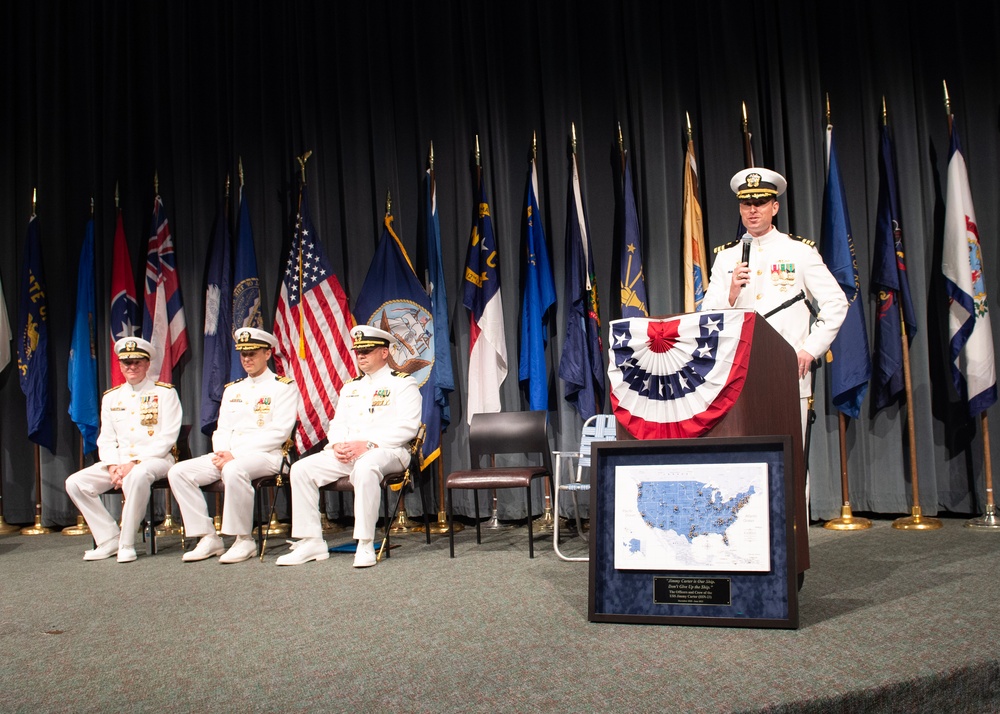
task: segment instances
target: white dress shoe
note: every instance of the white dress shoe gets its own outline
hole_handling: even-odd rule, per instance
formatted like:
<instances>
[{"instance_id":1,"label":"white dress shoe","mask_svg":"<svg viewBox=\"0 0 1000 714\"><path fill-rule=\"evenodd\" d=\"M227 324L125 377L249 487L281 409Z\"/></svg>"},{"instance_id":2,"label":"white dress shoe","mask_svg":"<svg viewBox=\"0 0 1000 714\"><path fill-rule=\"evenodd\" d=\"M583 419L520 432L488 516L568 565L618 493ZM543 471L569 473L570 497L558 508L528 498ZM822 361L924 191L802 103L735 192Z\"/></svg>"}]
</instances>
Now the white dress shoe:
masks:
<instances>
[{"instance_id":1,"label":"white dress shoe","mask_svg":"<svg viewBox=\"0 0 1000 714\"><path fill-rule=\"evenodd\" d=\"M118 538L116 537L107 541L93 549L85 551L83 558L86 561L93 561L106 559L117 553L118 549Z\"/></svg>"},{"instance_id":2,"label":"white dress shoe","mask_svg":"<svg viewBox=\"0 0 1000 714\"><path fill-rule=\"evenodd\" d=\"M135 561L137 558L135 547L131 546L120 546L117 555L117 562L124 563Z\"/></svg>"},{"instance_id":3,"label":"white dress shoe","mask_svg":"<svg viewBox=\"0 0 1000 714\"><path fill-rule=\"evenodd\" d=\"M358 568L370 567L376 565L377 561L372 540L359 540L357 546L353 567Z\"/></svg>"},{"instance_id":4,"label":"white dress shoe","mask_svg":"<svg viewBox=\"0 0 1000 714\"><path fill-rule=\"evenodd\" d=\"M254 538L249 538L245 539L238 539L230 549L218 559L220 563L229 564L245 561L255 556L257 547Z\"/></svg>"},{"instance_id":5,"label":"white dress shoe","mask_svg":"<svg viewBox=\"0 0 1000 714\"><path fill-rule=\"evenodd\" d=\"M277 559L276 564L281 566L292 565L299 565L314 560L318 561L329 559L329 554L328 547L325 541L321 538L308 538L297 541L292 547L292 551L281 556Z\"/></svg>"},{"instance_id":6,"label":"white dress shoe","mask_svg":"<svg viewBox=\"0 0 1000 714\"><path fill-rule=\"evenodd\" d=\"M182 561L187 562L194 562L203 560L224 553L225 547L222 539L218 535L210 534L202 537L196 546L192 551L185 553L182 557Z\"/></svg>"}]
</instances>

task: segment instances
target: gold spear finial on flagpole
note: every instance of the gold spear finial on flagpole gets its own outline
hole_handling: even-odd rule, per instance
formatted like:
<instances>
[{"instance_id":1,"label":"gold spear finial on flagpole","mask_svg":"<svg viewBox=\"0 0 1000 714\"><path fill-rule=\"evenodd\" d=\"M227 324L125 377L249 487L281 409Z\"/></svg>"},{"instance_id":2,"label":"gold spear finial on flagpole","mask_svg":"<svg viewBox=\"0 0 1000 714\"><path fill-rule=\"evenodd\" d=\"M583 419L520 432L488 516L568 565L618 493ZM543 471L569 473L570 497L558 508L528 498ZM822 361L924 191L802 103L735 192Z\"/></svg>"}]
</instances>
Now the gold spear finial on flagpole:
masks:
<instances>
[{"instance_id":1,"label":"gold spear finial on flagpole","mask_svg":"<svg viewBox=\"0 0 1000 714\"><path fill-rule=\"evenodd\" d=\"M883 126L887 126L887 108L886 101L884 95L882 97L882 122Z\"/></svg>"},{"instance_id":2,"label":"gold spear finial on flagpole","mask_svg":"<svg viewBox=\"0 0 1000 714\"><path fill-rule=\"evenodd\" d=\"M575 122L571 122L571 153L575 156L577 152L577 139L575 127Z\"/></svg>"},{"instance_id":3,"label":"gold spear finial on flagpole","mask_svg":"<svg viewBox=\"0 0 1000 714\"><path fill-rule=\"evenodd\" d=\"M534 162L537 158L537 136L536 131L533 130L532 145L532 159Z\"/></svg>"},{"instance_id":4,"label":"gold spear finial on flagpole","mask_svg":"<svg viewBox=\"0 0 1000 714\"><path fill-rule=\"evenodd\" d=\"M241 155L238 158L238 165L239 187L242 189L244 185L244 173Z\"/></svg>"},{"instance_id":5,"label":"gold spear finial on flagpole","mask_svg":"<svg viewBox=\"0 0 1000 714\"><path fill-rule=\"evenodd\" d=\"M92 218L94 214L95 203L94 198L92 195L90 198L90 214Z\"/></svg>"},{"instance_id":6,"label":"gold spear finial on flagpole","mask_svg":"<svg viewBox=\"0 0 1000 714\"><path fill-rule=\"evenodd\" d=\"M385 205L385 215L387 218L391 217L391 203L392 205L391 197L391 193L388 188L386 192Z\"/></svg>"},{"instance_id":7,"label":"gold spear finial on flagpole","mask_svg":"<svg viewBox=\"0 0 1000 714\"><path fill-rule=\"evenodd\" d=\"M231 182L229 173L227 172L225 183L225 198L228 199L230 195L230 186Z\"/></svg>"},{"instance_id":8,"label":"gold spear finial on flagpole","mask_svg":"<svg viewBox=\"0 0 1000 714\"><path fill-rule=\"evenodd\" d=\"M690 118L689 113L685 110L686 124L686 131L687 141L690 142L693 140L693 132Z\"/></svg>"},{"instance_id":9,"label":"gold spear finial on flagpole","mask_svg":"<svg viewBox=\"0 0 1000 714\"><path fill-rule=\"evenodd\" d=\"M37 196L37 187L33 188L32 199L31 216L35 216L36 212Z\"/></svg>"},{"instance_id":10,"label":"gold spear finial on flagpole","mask_svg":"<svg viewBox=\"0 0 1000 714\"><path fill-rule=\"evenodd\" d=\"M831 112L831 108L829 95L828 91L825 95L825 113L826 125L830 127L832 117Z\"/></svg>"},{"instance_id":11,"label":"gold spear finial on flagpole","mask_svg":"<svg viewBox=\"0 0 1000 714\"><path fill-rule=\"evenodd\" d=\"M477 133L475 136L475 164L477 168L481 168L481 156L480 152L479 137Z\"/></svg>"},{"instance_id":12,"label":"gold spear finial on flagpole","mask_svg":"<svg viewBox=\"0 0 1000 714\"><path fill-rule=\"evenodd\" d=\"M119 187L119 183L116 179L115 192L114 196L116 209L120 208Z\"/></svg>"},{"instance_id":13,"label":"gold spear finial on flagpole","mask_svg":"<svg viewBox=\"0 0 1000 714\"><path fill-rule=\"evenodd\" d=\"M296 157L300 165L301 175L301 181L302 185L306 184L305 172L306 164L307 160L311 157L312 151L308 149L302 156Z\"/></svg>"},{"instance_id":14,"label":"gold spear finial on flagpole","mask_svg":"<svg viewBox=\"0 0 1000 714\"><path fill-rule=\"evenodd\" d=\"M159 196L159 188L158 171L154 170L154 192L155 196Z\"/></svg>"},{"instance_id":15,"label":"gold spear finial on flagpole","mask_svg":"<svg viewBox=\"0 0 1000 714\"><path fill-rule=\"evenodd\" d=\"M433 141L431 140L429 144L428 161L428 168L432 173L434 170L434 154Z\"/></svg>"},{"instance_id":16,"label":"gold spear finial on flagpole","mask_svg":"<svg viewBox=\"0 0 1000 714\"><path fill-rule=\"evenodd\" d=\"M944 97L944 101L946 112L950 117L951 113L950 98L947 86L946 80L942 80Z\"/></svg>"}]
</instances>

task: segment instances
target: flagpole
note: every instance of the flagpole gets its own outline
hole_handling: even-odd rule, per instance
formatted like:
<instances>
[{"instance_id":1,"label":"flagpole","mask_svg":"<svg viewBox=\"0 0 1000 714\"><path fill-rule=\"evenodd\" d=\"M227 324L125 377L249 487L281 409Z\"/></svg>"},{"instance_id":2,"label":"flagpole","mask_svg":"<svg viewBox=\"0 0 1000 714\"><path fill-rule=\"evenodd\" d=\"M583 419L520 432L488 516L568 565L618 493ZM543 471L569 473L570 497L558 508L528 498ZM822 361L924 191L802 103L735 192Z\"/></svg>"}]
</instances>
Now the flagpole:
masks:
<instances>
[{"instance_id":1,"label":"flagpole","mask_svg":"<svg viewBox=\"0 0 1000 714\"><path fill-rule=\"evenodd\" d=\"M172 497L170 489L163 489L164 493L164 519L160 526L155 528L155 532L156 536L161 536L177 534L183 535L183 524L174 523L172 516ZM158 206L160 201L158 171L154 170L154 204ZM156 216L156 209L154 209L154 219ZM154 231L159 228L154 225Z\"/></svg>"},{"instance_id":2,"label":"flagpole","mask_svg":"<svg viewBox=\"0 0 1000 714\"><path fill-rule=\"evenodd\" d=\"M824 522L824 528L839 531L860 530L871 528L872 524L868 518L854 517L849 499L849 483L848 456L846 435L847 427L847 415L838 410L838 429L840 460L840 467L842 498L841 517ZM828 130L832 125L829 94L826 94L825 120ZM812 397L810 397L810 409L812 405ZM831 359L829 351L826 358Z\"/></svg>"},{"instance_id":3,"label":"flagpole","mask_svg":"<svg viewBox=\"0 0 1000 714\"><path fill-rule=\"evenodd\" d=\"M749 129L749 125L747 111L745 101L741 101L742 116L741 129L742 133L745 164L747 168L754 167L755 165L751 140L752 134Z\"/></svg>"},{"instance_id":4,"label":"flagpole","mask_svg":"<svg viewBox=\"0 0 1000 714\"><path fill-rule=\"evenodd\" d=\"M34 444L34 458L35 488L36 496L34 524L23 528L20 531L22 535L37 535L46 534L52 531L48 528L43 526L41 521L42 501L42 488L40 466L40 448L38 444ZM31 218L33 220L36 216L37 192L37 188L33 188Z\"/></svg>"},{"instance_id":5,"label":"flagpole","mask_svg":"<svg viewBox=\"0 0 1000 714\"><path fill-rule=\"evenodd\" d=\"M986 495L985 512L983 516L970 519L964 523L966 527L978 529L1000 529L1000 522L995 511L995 505L992 482L991 453L989 438L989 432L987 411L983 411L980 415L980 419L983 437L984 467L984 475ZM946 82L943 80L944 101L947 115L949 136L951 136L953 128L953 116L951 112L949 95Z\"/></svg>"},{"instance_id":6,"label":"flagpole","mask_svg":"<svg viewBox=\"0 0 1000 714\"><path fill-rule=\"evenodd\" d=\"M445 506L445 497L443 455L436 459L436 465L438 488L438 497L439 505L436 523L429 524L428 529L431 534L445 534L449 533L448 521ZM429 175L431 195L435 195L435 174L433 140L429 145L427 164ZM453 522L454 531L458 532L464 529L464 524L457 522ZM429 277L425 271L425 288L429 293L430 283ZM423 532L423 524L418 524L414 532ZM443 428L439 433L439 444L443 443ZM443 337L447 340L447 334ZM436 333L435 339L439 338Z\"/></svg>"}]
</instances>

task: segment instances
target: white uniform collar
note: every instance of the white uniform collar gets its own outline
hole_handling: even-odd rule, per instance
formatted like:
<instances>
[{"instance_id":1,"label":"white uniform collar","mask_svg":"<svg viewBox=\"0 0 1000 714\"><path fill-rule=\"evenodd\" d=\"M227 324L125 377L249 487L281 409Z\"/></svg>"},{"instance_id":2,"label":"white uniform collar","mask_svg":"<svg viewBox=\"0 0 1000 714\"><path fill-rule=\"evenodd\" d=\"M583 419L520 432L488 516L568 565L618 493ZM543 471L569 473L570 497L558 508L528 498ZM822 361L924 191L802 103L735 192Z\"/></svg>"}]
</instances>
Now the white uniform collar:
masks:
<instances>
[{"instance_id":1,"label":"white uniform collar","mask_svg":"<svg viewBox=\"0 0 1000 714\"><path fill-rule=\"evenodd\" d=\"M125 386L130 388L133 392L138 393L151 388L155 385L155 380L151 379L147 376L143 381L136 385L132 385L126 381Z\"/></svg>"},{"instance_id":2,"label":"white uniform collar","mask_svg":"<svg viewBox=\"0 0 1000 714\"><path fill-rule=\"evenodd\" d=\"M391 373L392 369L388 362L381 368L374 373L368 374L364 374L363 376L373 380Z\"/></svg>"},{"instance_id":3,"label":"white uniform collar","mask_svg":"<svg viewBox=\"0 0 1000 714\"><path fill-rule=\"evenodd\" d=\"M257 384L269 380L273 381L274 377L274 373L266 366L265 369L261 374L256 377L251 377L247 374L247 378L251 383Z\"/></svg>"},{"instance_id":4,"label":"white uniform collar","mask_svg":"<svg viewBox=\"0 0 1000 714\"><path fill-rule=\"evenodd\" d=\"M768 233L756 238L751 237L754 244L758 246L765 246L784 234L780 232L777 228L772 225L772 229ZM745 235L749 236L749 232Z\"/></svg>"}]
</instances>

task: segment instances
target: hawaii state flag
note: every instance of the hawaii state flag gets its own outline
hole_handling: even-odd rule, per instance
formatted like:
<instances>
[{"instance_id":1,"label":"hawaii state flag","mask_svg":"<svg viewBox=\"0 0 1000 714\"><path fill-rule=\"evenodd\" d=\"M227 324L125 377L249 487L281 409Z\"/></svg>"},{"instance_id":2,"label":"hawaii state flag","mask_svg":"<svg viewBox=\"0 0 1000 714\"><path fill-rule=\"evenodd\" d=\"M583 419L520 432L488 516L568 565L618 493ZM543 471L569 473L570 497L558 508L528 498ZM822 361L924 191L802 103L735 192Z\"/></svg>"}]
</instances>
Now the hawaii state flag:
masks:
<instances>
[{"instance_id":1,"label":"hawaii state flag","mask_svg":"<svg viewBox=\"0 0 1000 714\"><path fill-rule=\"evenodd\" d=\"M186 324L176 266L176 258L168 221L161 197L155 196L151 231L148 242L145 281L143 327L142 336L154 346L156 353L151 360L149 374L155 380L167 383L172 383L172 371L187 349L188 343Z\"/></svg>"},{"instance_id":2,"label":"hawaii state flag","mask_svg":"<svg viewBox=\"0 0 1000 714\"><path fill-rule=\"evenodd\" d=\"M966 164L962 153L957 128L953 124L948 169L942 268L949 302L949 332L953 382L960 396L968 402L969 415L975 416L987 410L997 399L993 342L985 284L979 231L973 206Z\"/></svg>"},{"instance_id":3,"label":"hawaii state flag","mask_svg":"<svg viewBox=\"0 0 1000 714\"><path fill-rule=\"evenodd\" d=\"M526 382L530 410L548 410L548 384L545 354L548 338L547 322L550 309L557 301L541 214L537 199L537 182L536 163L532 159L527 183L525 215L526 273L521 315L521 340L519 366L519 382Z\"/></svg>"},{"instance_id":4,"label":"hawaii state flag","mask_svg":"<svg viewBox=\"0 0 1000 714\"><path fill-rule=\"evenodd\" d=\"M117 340L123 337L136 335L139 327L138 308L133 269L123 227L122 213L118 209L114 237L111 288L111 299L109 311L110 339L110 382L113 387L125 383L125 378L121 371L114 345Z\"/></svg>"},{"instance_id":5,"label":"hawaii state flag","mask_svg":"<svg viewBox=\"0 0 1000 714\"><path fill-rule=\"evenodd\" d=\"M476 189L477 195L476 217L473 225L468 249L463 286L463 303L470 315L470 333L467 420L470 424L475 413L501 412L500 388L507 375L508 367L501 292L498 254L484 182L480 173Z\"/></svg>"}]
</instances>

